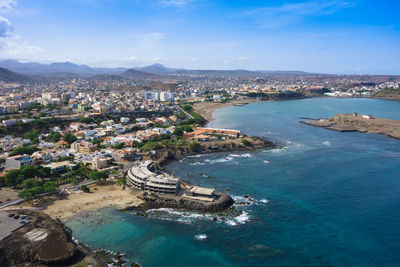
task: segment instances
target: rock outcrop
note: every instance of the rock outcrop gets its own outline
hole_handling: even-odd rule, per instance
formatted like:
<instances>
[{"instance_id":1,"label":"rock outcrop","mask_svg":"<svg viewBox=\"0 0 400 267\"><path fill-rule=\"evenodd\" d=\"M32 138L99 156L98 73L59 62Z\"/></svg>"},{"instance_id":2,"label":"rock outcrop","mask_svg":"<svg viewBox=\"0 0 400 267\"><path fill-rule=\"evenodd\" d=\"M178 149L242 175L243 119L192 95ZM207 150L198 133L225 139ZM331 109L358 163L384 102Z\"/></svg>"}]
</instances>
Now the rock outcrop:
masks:
<instances>
[{"instance_id":1,"label":"rock outcrop","mask_svg":"<svg viewBox=\"0 0 400 267\"><path fill-rule=\"evenodd\" d=\"M57 264L61 264L71 259L77 252L75 244L71 241L62 224L53 220L47 215L42 212L34 210L17 210L8 212L11 213L23 214L31 218L30 222L23 227L17 230L4 240L0 241L0 258L2 263L7 263L8 266L28 263L29 264L43 264L48 265ZM45 239L38 241L31 241L24 235L27 233L35 229L44 229L47 235Z\"/></svg>"},{"instance_id":2,"label":"rock outcrop","mask_svg":"<svg viewBox=\"0 0 400 267\"><path fill-rule=\"evenodd\" d=\"M306 124L325 128L342 132L354 132L356 131L364 133L370 133L383 134L393 138L400 139L400 120L392 120L388 119L376 118L370 115L359 115L356 113L352 114L338 114L329 119L321 119L309 121L300 121Z\"/></svg>"},{"instance_id":3,"label":"rock outcrop","mask_svg":"<svg viewBox=\"0 0 400 267\"><path fill-rule=\"evenodd\" d=\"M198 154L219 153L237 151L250 151L258 149L271 148L275 148L278 146L272 142L256 137L245 136L237 139L233 139L222 141L215 141L199 142L198 145L192 147L186 146L177 146L166 149L156 151L156 153L152 154L148 154L143 156L143 160L152 160L158 162L159 165L167 164L169 162L178 158L181 158L189 155Z\"/></svg>"},{"instance_id":4,"label":"rock outcrop","mask_svg":"<svg viewBox=\"0 0 400 267\"><path fill-rule=\"evenodd\" d=\"M190 200L192 199L186 199L180 196L159 195L155 194L151 194L144 192L138 196L146 202L141 208L150 208L148 209L157 208L169 208L180 209L201 211L208 212L219 212L224 210L230 207L234 202L232 198L228 194L217 192L215 194L216 198L213 202Z\"/></svg>"}]
</instances>

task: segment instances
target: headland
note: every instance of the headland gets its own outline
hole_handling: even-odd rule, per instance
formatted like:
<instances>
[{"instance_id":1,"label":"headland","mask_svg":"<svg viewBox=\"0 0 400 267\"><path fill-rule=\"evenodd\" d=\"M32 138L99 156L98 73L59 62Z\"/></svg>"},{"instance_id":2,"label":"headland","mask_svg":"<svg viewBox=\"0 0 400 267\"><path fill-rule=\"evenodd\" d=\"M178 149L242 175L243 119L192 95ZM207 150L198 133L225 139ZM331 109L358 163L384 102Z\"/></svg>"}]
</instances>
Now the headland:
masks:
<instances>
[{"instance_id":1,"label":"headland","mask_svg":"<svg viewBox=\"0 0 400 267\"><path fill-rule=\"evenodd\" d=\"M383 134L393 138L400 139L400 121L396 120L377 118L371 115L362 115L356 113L352 114L338 114L330 118L326 118L300 122L310 125L338 131L343 132L355 132Z\"/></svg>"}]
</instances>

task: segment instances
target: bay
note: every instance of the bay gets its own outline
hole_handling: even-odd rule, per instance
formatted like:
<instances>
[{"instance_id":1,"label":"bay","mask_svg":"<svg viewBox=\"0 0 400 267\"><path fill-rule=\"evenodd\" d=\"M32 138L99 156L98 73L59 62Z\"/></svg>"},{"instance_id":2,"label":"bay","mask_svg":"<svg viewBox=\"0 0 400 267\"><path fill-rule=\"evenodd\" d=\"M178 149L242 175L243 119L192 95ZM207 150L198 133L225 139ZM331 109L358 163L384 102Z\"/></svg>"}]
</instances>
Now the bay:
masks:
<instances>
[{"instance_id":1,"label":"bay","mask_svg":"<svg viewBox=\"0 0 400 267\"><path fill-rule=\"evenodd\" d=\"M213 187L220 191L228 191L238 202L250 202L236 207L242 214L218 216L217 222L212 221L215 216L164 209L153 211L145 218L111 209L94 212L87 218L69 220L68 225L72 228L74 237L93 248L99 247L126 253L128 258L145 266L271 266L396 266L400 258L400 141L382 135L359 133L342 133L299 123L301 117L330 117L338 113L358 113L393 119L400 119L400 100L314 98L301 100L253 103L241 107L233 106L220 109L214 112L215 120L210 123L211 127L238 129L249 135L261 136L281 143L285 148L251 153L230 153L189 157L180 162L171 163L167 168L176 175L195 184ZM244 200L243 195L251 197L254 201Z\"/></svg>"}]
</instances>

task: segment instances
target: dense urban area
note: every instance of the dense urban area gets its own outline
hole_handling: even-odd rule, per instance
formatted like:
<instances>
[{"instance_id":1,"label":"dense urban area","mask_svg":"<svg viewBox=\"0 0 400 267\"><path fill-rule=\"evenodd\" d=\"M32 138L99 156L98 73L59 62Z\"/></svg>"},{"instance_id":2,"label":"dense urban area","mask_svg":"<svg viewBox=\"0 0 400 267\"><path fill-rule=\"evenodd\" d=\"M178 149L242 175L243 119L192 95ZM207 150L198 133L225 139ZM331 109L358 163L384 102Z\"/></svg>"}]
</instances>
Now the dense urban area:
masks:
<instances>
[{"instance_id":1,"label":"dense urban area","mask_svg":"<svg viewBox=\"0 0 400 267\"><path fill-rule=\"evenodd\" d=\"M42 193L54 191L61 183L78 183L87 179L94 180L107 178L127 162L139 159L146 153L176 145L188 145L195 146L199 140L185 138L185 133L192 131L206 122L205 118L193 111L192 104L199 102L216 102L225 103L241 99L280 100L310 97L381 97L394 98L399 97L399 76L354 76L313 74L298 72L207 71L196 71L168 69L158 63L141 69L126 69L120 74L97 74L62 72L55 72L31 75L18 73L2 69L0 108L1 119L0 134L2 185L21 190L17 196L24 198L30 198ZM60 63L70 67L80 67L69 63ZM212 138L222 138L217 135Z\"/></svg>"},{"instance_id":2,"label":"dense urban area","mask_svg":"<svg viewBox=\"0 0 400 267\"><path fill-rule=\"evenodd\" d=\"M0 130L1 208L50 195L58 195L60 199L72 189L88 193L98 189L90 186L101 181L121 186L130 185L134 188L178 196L181 189L185 190L184 197L211 202L219 197L211 188L192 187L171 176L157 174L157 166L152 156L160 152L170 152L177 149L193 152L202 150L207 145L206 151L215 150L216 142L222 144L217 150L266 145L254 137L250 138L235 130L204 128L210 117L205 115L212 110L212 106L197 107L202 103L218 105L244 105L251 101L270 100L286 100L313 97L371 97L393 99L400 99L400 76L331 75L294 72L183 70L169 69L159 64L136 69L94 69L69 63L55 63L51 65L42 65L41 73L35 73L29 63L1 62L0 66L9 68L0 68L1 91L0 102L1 125ZM10 214L22 225L28 223L27 218L38 218L45 215L32 213ZM4 240L21 225L1 233ZM28 235L39 236L45 233L32 228ZM127 180L123 173L131 167ZM62 217L50 212L53 218ZM233 201L226 195L229 204Z\"/></svg>"}]
</instances>

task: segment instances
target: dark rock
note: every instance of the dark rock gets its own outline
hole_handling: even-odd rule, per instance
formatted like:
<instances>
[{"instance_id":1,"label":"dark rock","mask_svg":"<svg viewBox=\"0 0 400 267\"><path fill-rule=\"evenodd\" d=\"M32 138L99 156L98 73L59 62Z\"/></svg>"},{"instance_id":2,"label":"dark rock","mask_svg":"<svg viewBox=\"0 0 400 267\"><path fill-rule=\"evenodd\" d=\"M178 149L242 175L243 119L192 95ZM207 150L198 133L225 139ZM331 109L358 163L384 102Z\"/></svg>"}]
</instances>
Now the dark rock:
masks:
<instances>
[{"instance_id":1,"label":"dark rock","mask_svg":"<svg viewBox=\"0 0 400 267\"><path fill-rule=\"evenodd\" d=\"M138 197L144 200L147 208L169 208L190 210L194 210L208 212L218 212L226 209L231 206L234 202L232 198L228 194L217 192L215 192L216 198L214 201L210 202L184 199L178 196L161 195L150 197L145 194L139 195Z\"/></svg>"}]
</instances>

